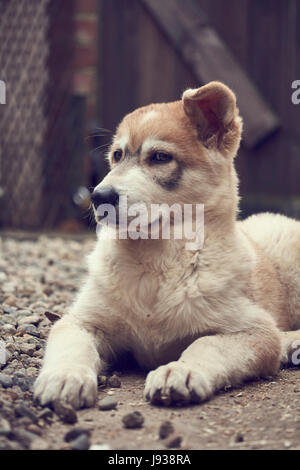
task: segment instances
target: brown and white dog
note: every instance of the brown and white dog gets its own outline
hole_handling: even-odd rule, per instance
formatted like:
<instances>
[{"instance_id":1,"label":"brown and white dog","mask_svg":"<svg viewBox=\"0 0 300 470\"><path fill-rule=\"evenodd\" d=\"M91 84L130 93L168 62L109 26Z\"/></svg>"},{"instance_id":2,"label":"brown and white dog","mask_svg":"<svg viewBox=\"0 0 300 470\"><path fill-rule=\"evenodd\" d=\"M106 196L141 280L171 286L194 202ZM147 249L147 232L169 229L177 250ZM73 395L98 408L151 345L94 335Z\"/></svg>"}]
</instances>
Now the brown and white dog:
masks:
<instances>
[{"instance_id":1,"label":"brown and white dog","mask_svg":"<svg viewBox=\"0 0 300 470\"><path fill-rule=\"evenodd\" d=\"M153 403L165 404L201 402L225 387L251 379L275 374L280 366L288 363L300 338L300 223L279 215L265 214L253 216L242 222L237 221L238 201L238 181L233 162L239 146L242 126L233 92L222 83L212 82L200 88L185 90L181 101L151 105L138 109L125 117L118 128L109 153L111 171L95 189L93 197L95 209L102 201L118 206L119 195L126 196L131 204L142 202L147 205L155 203L199 203L204 204L205 229L204 244L201 250L191 251L185 249L185 240L100 239L89 257L89 275L71 309L53 327L50 333L43 366L35 385L35 395L43 405L58 398L66 400L76 408L93 405L97 396L97 375L102 368L124 352L131 352L142 367L150 370L145 384L145 397Z\"/></svg>"}]
</instances>

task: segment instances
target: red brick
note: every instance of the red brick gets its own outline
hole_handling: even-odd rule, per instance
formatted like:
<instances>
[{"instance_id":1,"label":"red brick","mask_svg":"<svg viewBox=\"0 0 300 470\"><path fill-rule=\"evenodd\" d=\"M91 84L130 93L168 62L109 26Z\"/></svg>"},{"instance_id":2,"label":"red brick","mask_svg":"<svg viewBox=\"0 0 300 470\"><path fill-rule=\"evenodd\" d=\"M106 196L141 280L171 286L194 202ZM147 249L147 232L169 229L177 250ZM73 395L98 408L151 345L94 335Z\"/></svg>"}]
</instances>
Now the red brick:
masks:
<instances>
[{"instance_id":1,"label":"red brick","mask_svg":"<svg viewBox=\"0 0 300 470\"><path fill-rule=\"evenodd\" d=\"M98 58L97 49L94 47L76 47L74 54L74 62L73 62L76 69L84 67L89 67L98 65L97 64Z\"/></svg>"},{"instance_id":2,"label":"red brick","mask_svg":"<svg viewBox=\"0 0 300 470\"><path fill-rule=\"evenodd\" d=\"M98 11L98 1L96 0L76 0L76 5L75 7L76 13L97 13Z\"/></svg>"}]
</instances>

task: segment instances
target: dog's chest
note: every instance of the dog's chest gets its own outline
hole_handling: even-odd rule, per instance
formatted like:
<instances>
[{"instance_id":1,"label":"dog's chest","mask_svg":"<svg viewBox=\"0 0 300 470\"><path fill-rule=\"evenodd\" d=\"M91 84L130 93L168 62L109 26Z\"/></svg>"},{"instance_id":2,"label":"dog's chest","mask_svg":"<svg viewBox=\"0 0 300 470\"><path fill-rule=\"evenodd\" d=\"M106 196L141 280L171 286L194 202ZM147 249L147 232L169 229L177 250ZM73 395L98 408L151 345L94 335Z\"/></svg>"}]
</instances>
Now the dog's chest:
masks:
<instances>
[{"instance_id":1,"label":"dog's chest","mask_svg":"<svg viewBox=\"0 0 300 470\"><path fill-rule=\"evenodd\" d=\"M122 326L122 340L125 348L130 348L140 363L148 366L157 364L165 359L172 360L177 359L181 352L202 332L207 331L207 323L205 315L201 315L202 296L198 289L197 282L194 276L185 276L182 267L170 269L166 272L152 271L146 271L131 265L122 266L111 270L111 282L107 283L106 288L107 300L114 309L114 317Z\"/></svg>"}]
</instances>

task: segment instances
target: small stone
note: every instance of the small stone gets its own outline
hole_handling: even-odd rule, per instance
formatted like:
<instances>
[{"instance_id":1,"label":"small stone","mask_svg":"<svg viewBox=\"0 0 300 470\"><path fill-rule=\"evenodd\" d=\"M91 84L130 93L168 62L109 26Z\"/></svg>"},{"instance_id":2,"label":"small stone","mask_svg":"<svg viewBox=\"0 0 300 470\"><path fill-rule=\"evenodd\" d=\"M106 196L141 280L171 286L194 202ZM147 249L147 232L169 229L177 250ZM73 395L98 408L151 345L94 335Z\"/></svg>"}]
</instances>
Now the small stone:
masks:
<instances>
[{"instance_id":1,"label":"small stone","mask_svg":"<svg viewBox=\"0 0 300 470\"><path fill-rule=\"evenodd\" d=\"M16 440L26 447L28 448L33 440L37 438L36 435L37 434L32 433L21 428L22 429L14 429L11 434L11 437L15 440Z\"/></svg>"},{"instance_id":2,"label":"small stone","mask_svg":"<svg viewBox=\"0 0 300 470\"><path fill-rule=\"evenodd\" d=\"M181 445L182 441L182 437L180 436L172 436L171 438L166 441L165 442L165 446L168 448L179 448Z\"/></svg>"},{"instance_id":3,"label":"small stone","mask_svg":"<svg viewBox=\"0 0 300 470\"><path fill-rule=\"evenodd\" d=\"M2 310L3 308L3 312L4 314L8 314L15 315L16 313L16 308L10 306L4 305L3 304Z\"/></svg>"},{"instance_id":4,"label":"small stone","mask_svg":"<svg viewBox=\"0 0 300 470\"><path fill-rule=\"evenodd\" d=\"M162 439L166 439L171 434L174 432L174 428L173 424L169 421L166 421L162 423L159 429L159 438Z\"/></svg>"},{"instance_id":5,"label":"small stone","mask_svg":"<svg viewBox=\"0 0 300 470\"><path fill-rule=\"evenodd\" d=\"M0 282L2 282L6 281L7 277L7 275L2 271L0 271Z\"/></svg>"},{"instance_id":6,"label":"small stone","mask_svg":"<svg viewBox=\"0 0 300 470\"><path fill-rule=\"evenodd\" d=\"M26 429L30 432L35 434L39 436L43 435L42 434L42 431L38 425L34 424L33 425L32 423L28 425Z\"/></svg>"},{"instance_id":7,"label":"small stone","mask_svg":"<svg viewBox=\"0 0 300 470\"><path fill-rule=\"evenodd\" d=\"M102 376L98 376L98 386L100 387L104 387L102 388L106 387L108 379L107 376L101 375Z\"/></svg>"},{"instance_id":8,"label":"small stone","mask_svg":"<svg viewBox=\"0 0 300 470\"><path fill-rule=\"evenodd\" d=\"M71 405L60 400L55 400L53 404L55 412L60 419L65 423L69 424L73 424L78 421L77 420L77 415L74 409Z\"/></svg>"},{"instance_id":9,"label":"small stone","mask_svg":"<svg viewBox=\"0 0 300 470\"><path fill-rule=\"evenodd\" d=\"M31 356L33 356L34 352L35 352L36 348L35 344L25 343L21 343L19 349L20 347L20 352L22 352L24 354Z\"/></svg>"},{"instance_id":10,"label":"small stone","mask_svg":"<svg viewBox=\"0 0 300 470\"><path fill-rule=\"evenodd\" d=\"M3 450L24 450L24 447L19 444L16 442L11 441L4 437L0 437L0 451Z\"/></svg>"},{"instance_id":11,"label":"small stone","mask_svg":"<svg viewBox=\"0 0 300 470\"><path fill-rule=\"evenodd\" d=\"M0 418L0 436L8 436L11 430L11 427L9 422L4 418Z\"/></svg>"},{"instance_id":12,"label":"small stone","mask_svg":"<svg viewBox=\"0 0 300 470\"><path fill-rule=\"evenodd\" d=\"M0 341L0 368L6 365L10 357L10 353L8 351L4 342Z\"/></svg>"},{"instance_id":13,"label":"small stone","mask_svg":"<svg viewBox=\"0 0 300 470\"><path fill-rule=\"evenodd\" d=\"M12 335L16 333L16 328L12 325L8 323L2 326L2 331L5 333L12 334Z\"/></svg>"},{"instance_id":14,"label":"small stone","mask_svg":"<svg viewBox=\"0 0 300 470\"><path fill-rule=\"evenodd\" d=\"M47 318L53 323L60 319L61 317L61 316L53 312L48 311L44 311L46 312L44 313Z\"/></svg>"},{"instance_id":15,"label":"small stone","mask_svg":"<svg viewBox=\"0 0 300 470\"><path fill-rule=\"evenodd\" d=\"M37 376L38 371L37 371L36 367L35 367L31 366L33 367L28 367L27 370L27 375L30 376Z\"/></svg>"},{"instance_id":16,"label":"small stone","mask_svg":"<svg viewBox=\"0 0 300 470\"><path fill-rule=\"evenodd\" d=\"M98 406L100 410L104 411L107 410L111 410L116 408L118 403L117 404L117 400L113 397L111 396L107 396L101 400L100 401Z\"/></svg>"},{"instance_id":17,"label":"small stone","mask_svg":"<svg viewBox=\"0 0 300 470\"><path fill-rule=\"evenodd\" d=\"M48 450L50 449L50 445L49 444L46 440L39 437L37 437L30 443L29 448L31 450Z\"/></svg>"},{"instance_id":18,"label":"small stone","mask_svg":"<svg viewBox=\"0 0 300 470\"><path fill-rule=\"evenodd\" d=\"M36 326L35 326L32 324L24 324L20 327L19 325L18 329L18 333L19 331L23 331L23 334L27 333L28 334L36 337L40 337L40 333Z\"/></svg>"},{"instance_id":19,"label":"small stone","mask_svg":"<svg viewBox=\"0 0 300 470\"><path fill-rule=\"evenodd\" d=\"M64 441L66 442L70 442L76 440L77 438L83 434L89 436L90 436L90 431L86 429L82 428L74 428L66 433L64 437Z\"/></svg>"},{"instance_id":20,"label":"small stone","mask_svg":"<svg viewBox=\"0 0 300 470\"><path fill-rule=\"evenodd\" d=\"M29 376L28 377L24 375L21 373L17 372L13 377L13 385L17 385L18 386L21 388L22 392L25 392L31 390L34 382L35 381L35 377Z\"/></svg>"},{"instance_id":21,"label":"small stone","mask_svg":"<svg viewBox=\"0 0 300 470\"><path fill-rule=\"evenodd\" d=\"M30 419L32 423L37 423L38 419L37 415L27 406L23 404L22 404L15 407L15 413L16 417L26 417Z\"/></svg>"},{"instance_id":22,"label":"small stone","mask_svg":"<svg viewBox=\"0 0 300 470\"><path fill-rule=\"evenodd\" d=\"M133 412L128 414L124 416L123 415L122 421L124 425L125 428L133 429L140 428L142 427L144 422L144 418L140 412L139 411L135 411Z\"/></svg>"},{"instance_id":23,"label":"small stone","mask_svg":"<svg viewBox=\"0 0 300 470\"><path fill-rule=\"evenodd\" d=\"M74 440L70 443L71 450L88 450L90 446L90 442L89 438L86 434L82 434L79 436Z\"/></svg>"},{"instance_id":24,"label":"small stone","mask_svg":"<svg viewBox=\"0 0 300 470\"><path fill-rule=\"evenodd\" d=\"M244 441L244 437L242 433L238 432L236 435L234 440L238 443L238 442L242 442Z\"/></svg>"},{"instance_id":25,"label":"small stone","mask_svg":"<svg viewBox=\"0 0 300 470\"><path fill-rule=\"evenodd\" d=\"M26 324L30 324L37 325L40 321L40 317L37 315L31 315L29 316L24 317L26 318L22 318L18 320L18 325L21 326Z\"/></svg>"},{"instance_id":26,"label":"small stone","mask_svg":"<svg viewBox=\"0 0 300 470\"><path fill-rule=\"evenodd\" d=\"M0 373L0 385L5 388L9 388L13 386L13 382L12 377L7 375L3 373Z\"/></svg>"},{"instance_id":27,"label":"small stone","mask_svg":"<svg viewBox=\"0 0 300 470\"><path fill-rule=\"evenodd\" d=\"M10 296L6 298L5 303L7 305L12 306L16 306L17 304L17 298L15 296L11 295Z\"/></svg>"},{"instance_id":28,"label":"small stone","mask_svg":"<svg viewBox=\"0 0 300 470\"><path fill-rule=\"evenodd\" d=\"M38 416L38 419L42 419L49 423L51 422L53 417L53 413L51 409L46 407L46 408L41 411Z\"/></svg>"},{"instance_id":29,"label":"small stone","mask_svg":"<svg viewBox=\"0 0 300 470\"><path fill-rule=\"evenodd\" d=\"M89 450L111 450L111 447L107 444L105 444L99 445L96 444L91 446L90 445Z\"/></svg>"},{"instance_id":30,"label":"small stone","mask_svg":"<svg viewBox=\"0 0 300 470\"><path fill-rule=\"evenodd\" d=\"M120 378L116 375L112 375L112 376L108 378L108 385L111 387L116 388L120 388L121 386L121 382Z\"/></svg>"}]
</instances>

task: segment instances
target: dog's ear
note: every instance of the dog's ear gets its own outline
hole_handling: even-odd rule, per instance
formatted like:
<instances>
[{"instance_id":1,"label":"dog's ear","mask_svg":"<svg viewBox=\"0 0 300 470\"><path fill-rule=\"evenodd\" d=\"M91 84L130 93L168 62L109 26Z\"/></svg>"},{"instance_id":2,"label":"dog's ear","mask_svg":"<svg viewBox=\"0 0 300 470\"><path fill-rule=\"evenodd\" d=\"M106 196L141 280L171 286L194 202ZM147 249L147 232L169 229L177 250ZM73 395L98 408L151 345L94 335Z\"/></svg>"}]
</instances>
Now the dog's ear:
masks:
<instances>
[{"instance_id":1,"label":"dog's ear","mask_svg":"<svg viewBox=\"0 0 300 470\"><path fill-rule=\"evenodd\" d=\"M183 94L182 99L184 110L186 114L197 129L199 138L206 147L211 147L215 146L222 147L223 140L227 132L232 130L233 122L238 113L236 105L236 98L233 92L226 86L219 82L211 82L206 85L197 89L188 89Z\"/></svg>"}]
</instances>

